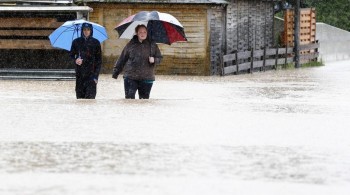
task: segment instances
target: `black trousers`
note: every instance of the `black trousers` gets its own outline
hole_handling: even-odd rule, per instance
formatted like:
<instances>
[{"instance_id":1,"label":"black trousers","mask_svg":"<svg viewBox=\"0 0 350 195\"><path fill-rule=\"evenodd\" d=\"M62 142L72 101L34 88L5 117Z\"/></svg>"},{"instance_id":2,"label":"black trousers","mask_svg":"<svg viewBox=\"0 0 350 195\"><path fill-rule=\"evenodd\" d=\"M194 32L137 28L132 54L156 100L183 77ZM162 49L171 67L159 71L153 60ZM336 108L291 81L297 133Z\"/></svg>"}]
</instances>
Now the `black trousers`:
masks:
<instances>
[{"instance_id":1,"label":"black trousers","mask_svg":"<svg viewBox=\"0 0 350 195\"><path fill-rule=\"evenodd\" d=\"M79 99L95 99L97 90L97 85L94 80L92 80L89 78L86 79L78 78L76 80L76 89L75 87L76 93L76 98Z\"/></svg>"},{"instance_id":2,"label":"black trousers","mask_svg":"<svg viewBox=\"0 0 350 195\"><path fill-rule=\"evenodd\" d=\"M128 99L135 99L136 90L137 92L138 90L139 99L149 99L151 90L153 85L153 81L145 81L133 80L128 78L124 78L124 82L125 98Z\"/></svg>"}]
</instances>

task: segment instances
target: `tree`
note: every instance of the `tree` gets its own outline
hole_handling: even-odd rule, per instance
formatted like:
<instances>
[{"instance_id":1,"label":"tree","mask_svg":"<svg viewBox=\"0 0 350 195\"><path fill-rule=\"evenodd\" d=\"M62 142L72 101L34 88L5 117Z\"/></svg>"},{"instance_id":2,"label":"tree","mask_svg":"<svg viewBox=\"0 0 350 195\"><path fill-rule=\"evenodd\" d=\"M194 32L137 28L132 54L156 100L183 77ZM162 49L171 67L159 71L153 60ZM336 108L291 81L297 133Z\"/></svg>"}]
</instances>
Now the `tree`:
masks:
<instances>
[{"instance_id":1,"label":"tree","mask_svg":"<svg viewBox=\"0 0 350 195\"><path fill-rule=\"evenodd\" d=\"M350 12L348 11L350 8L350 1L348 0L331 0L333 1L325 0L304 0L306 5L306 7L315 7L316 9L316 18L317 22L322 22L345 30L350 31Z\"/></svg>"},{"instance_id":2,"label":"tree","mask_svg":"<svg viewBox=\"0 0 350 195\"><path fill-rule=\"evenodd\" d=\"M347 10L350 10L350 0L300 0L301 8L312 8L310 7L316 8L316 18L317 22L322 22L345 30L350 31L350 12ZM281 9L287 9L295 6L296 0L281 0L276 3L275 10L278 16L282 17Z\"/></svg>"}]
</instances>

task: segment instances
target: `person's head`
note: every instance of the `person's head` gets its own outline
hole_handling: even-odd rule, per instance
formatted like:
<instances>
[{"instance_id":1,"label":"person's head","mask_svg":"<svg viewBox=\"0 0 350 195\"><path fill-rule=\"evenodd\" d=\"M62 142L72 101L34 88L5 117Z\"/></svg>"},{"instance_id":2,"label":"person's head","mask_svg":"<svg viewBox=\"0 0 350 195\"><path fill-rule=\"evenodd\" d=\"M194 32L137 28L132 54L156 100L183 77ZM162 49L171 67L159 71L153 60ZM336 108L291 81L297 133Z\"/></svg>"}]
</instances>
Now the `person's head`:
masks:
<instances>
[{"instance_id":1,"label":"person's head","mask_svg":"<svg viewBox=\"0 0 350 195\"><path fill-rule=\"evenodd\" d=\"M87 23L83 23L82 26L82 36L87 37L92 36L93 31L92 28L92 24Z\"/></svg>"},{"instance_id":2,"label":"person's head","mask_svg":"<svg viewBox=\"0 0 350 195\"><path fill-rule=\"evenodd\" d=\"M141 24L139 25L137 25L135 29L135 32L140 42L141 40L141 42L146 39L147 39L147 27L145 25Z\"/></svg>"}]
</instances>

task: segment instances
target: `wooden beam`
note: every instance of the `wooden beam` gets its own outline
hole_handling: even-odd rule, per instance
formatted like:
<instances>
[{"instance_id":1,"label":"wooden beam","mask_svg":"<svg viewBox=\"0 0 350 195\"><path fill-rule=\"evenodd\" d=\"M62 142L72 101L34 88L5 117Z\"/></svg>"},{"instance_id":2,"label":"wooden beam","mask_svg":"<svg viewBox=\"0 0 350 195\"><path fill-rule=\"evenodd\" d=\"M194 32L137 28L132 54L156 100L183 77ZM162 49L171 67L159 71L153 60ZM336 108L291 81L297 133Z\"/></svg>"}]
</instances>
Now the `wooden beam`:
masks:
<instances>
[{"instance_id":1,"label":"wooden beam","mask_svg":"<svg viewBox=\"0 0 350 195\"><path fill-rule=\"evenodd\" d=\"M56 49L52 47L50 41L48 40L28 40L10 39L0 39L0 49Z\"/></svg>"},{"instance_id":2,"label":"wooden beam","mask_svg":"<svg viewBox=\"0 0 350 195\"><path fill-rule=\"evenodd\" d=\"M56 11L63 12L76 12L78 11L89 12L93 11L93 9L87 6L2 6L0 9L1 12L15 12L13 11L20 12L52 12Z\"/></svg>"},{"instance_id":3,"label":"wooden beam","mask_svg":"<svg viewBox=\"0 0 350 195\"><path fill-rule=\"evenodd\" d=\"M295 68L300 68L300 47L299 49L300 41L300 7L300 0L296 0L295 11L294 18L295 16L294 23L294 34L295 38L294 38L295 56Z\"/></svg>"},{"instance_id":4,"label":"wooden beam","mask_svg":"<svg viewBox=\"0 0 350 195\"><path fill-rule=\"evenodd\" d=\"M313 44L302 45L300 46L300 50L310 50L319 48L320 44L319 46L319 43L311 43Z\"/></svg>"},{"instance_id":5,"label":"wooden beam","mask_svg":"<svg viewBox=\"0 0 350 195\"><path fill-rule=\"evenodd\" d=\"M54 29L59 27L64 23L62 22L57 22L56 18L0 18L1 22L0 23L0 28L52 28Z\"/></svg>"},{"instance_id":6,"label":"wooden beam","mask_svg":"<svg viewBox=\"0 0 350 195\"><path fill-rule=\"evenodd\" d=\"M0 30L0 36L49 36L53 31L54 30Z\"/></svg>"}]
</instances>

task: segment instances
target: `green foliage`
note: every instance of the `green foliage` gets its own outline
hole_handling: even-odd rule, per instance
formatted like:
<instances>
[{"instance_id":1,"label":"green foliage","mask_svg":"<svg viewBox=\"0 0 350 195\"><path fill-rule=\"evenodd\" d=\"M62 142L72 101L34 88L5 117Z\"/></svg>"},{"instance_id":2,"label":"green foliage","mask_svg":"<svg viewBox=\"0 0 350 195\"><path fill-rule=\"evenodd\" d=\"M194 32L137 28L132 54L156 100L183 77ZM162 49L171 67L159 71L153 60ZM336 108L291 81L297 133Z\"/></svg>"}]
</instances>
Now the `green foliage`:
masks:
<instances>
[{"instance_id":1,"label":"green foliage","mask_svg":"<svg viewBox=\"0 0 350 195\"><path fill-rule=\"evenodd\" d=\"M320 61L312 61L307 63L301 64L301 68L315 67L324 66L324 64L322 60ZM289 63L284 65L280 65L276 67L277 70L284 69L295 69L295 63L293 62L294 63Z\"/></svg>"},{"instance_id":2,"label":"green foliage","mask_svg":"<svg viewBox=\"0 0 350 195\"><path fill-rule=\"evenodd\" d=\"M295 68L295 64L293 63L289 63L283 66L285 67L282 68L289 69L294 69Z\"/></svg>"},{"instance_id":3,"label":"green foliage","mask_svg":"<svg viewBox=\"0 0 350 195\"><path fill-rule=\"evenodd\" d=\"M331 25L345 30L350 31L350 0L300 0L301 8L306 7L308 8L312 7L316 8L316 21L319 22L323 22ZM296 0L281 0L281 1L290 3L293 6L295 6Z\"/></svg>"},{"instance_id":4,"label":"green foliage","mask_svg":"<svg viewBox=\"0 0 350 195\"><path fill-rule=\"evenodd\" d=\"M350 31L350 0L304 0L306 7L315 7L316 9L316 18L317 22L321 22L329 24L345 30Z\"/></svg>"},{"instance_id":5,"label":"green foliage","mask_svg":"<svg viewBox=\"0 0 350 195\"><path fill-rule=\"evenodd\" d=\"M316 61L313 61L303 64L302 65L303 68L310 67L314 67L323 66L324 65L322 61L320 62Z\"/></svg>"}]
</instances>

